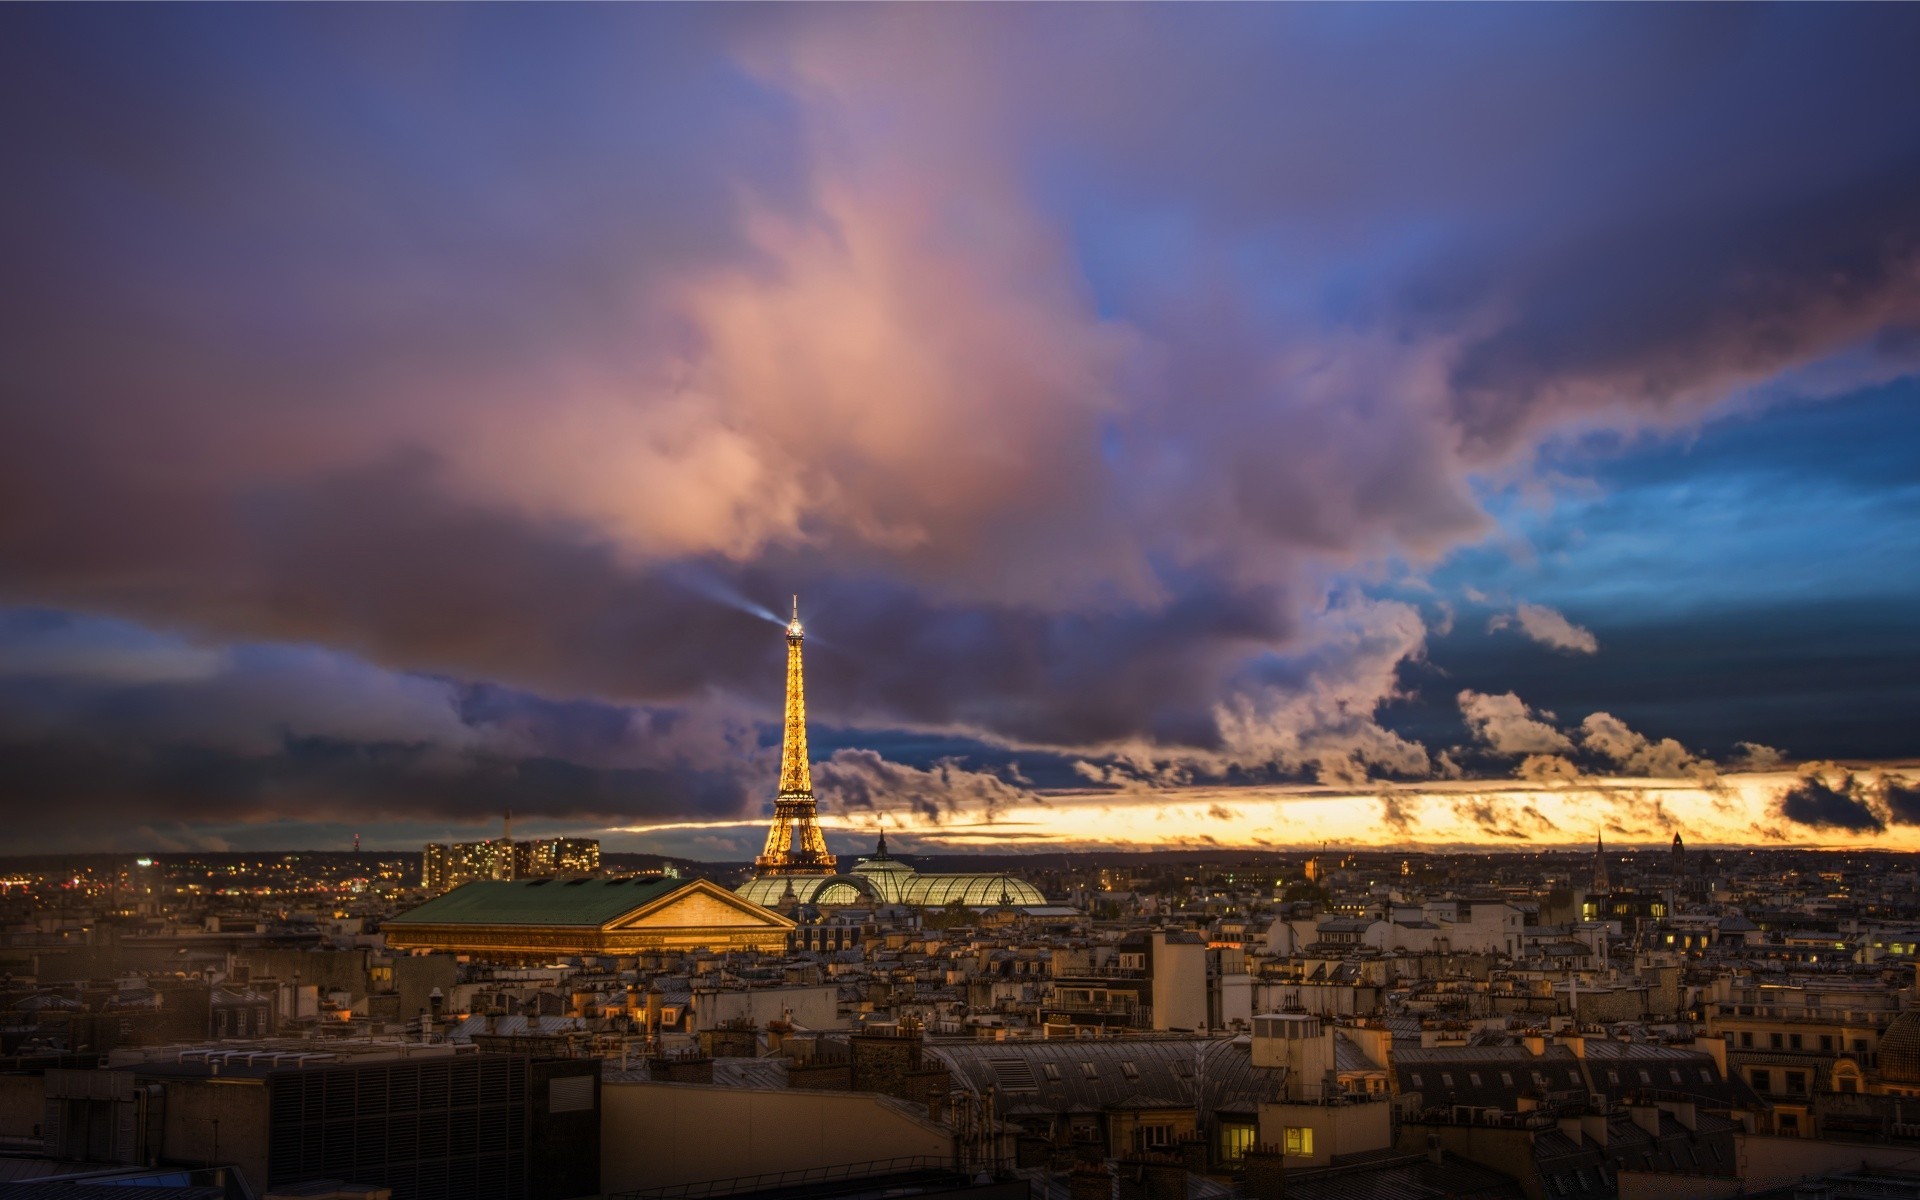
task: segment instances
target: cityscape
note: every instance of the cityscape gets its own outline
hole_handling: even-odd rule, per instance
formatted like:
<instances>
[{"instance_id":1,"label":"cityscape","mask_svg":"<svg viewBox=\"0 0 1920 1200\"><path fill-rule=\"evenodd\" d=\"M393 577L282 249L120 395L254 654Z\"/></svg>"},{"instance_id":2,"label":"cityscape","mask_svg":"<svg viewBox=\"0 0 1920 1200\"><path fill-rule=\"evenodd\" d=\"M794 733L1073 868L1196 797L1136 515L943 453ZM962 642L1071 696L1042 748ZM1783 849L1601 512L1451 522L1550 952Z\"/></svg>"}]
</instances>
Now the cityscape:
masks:
<instances>
[{"instance_id":1,"label":"cityscape","mask_svg":"<svg viewBox=\"0 0 1920 1200\"><path fill-rule=\"evenodd\" d=\"M1920 71L1920 7L1905 5L452 4L425 5L19 4L3 8L0 428L0 1200L1920 1200Z\"/></svg>"}]
</instances>

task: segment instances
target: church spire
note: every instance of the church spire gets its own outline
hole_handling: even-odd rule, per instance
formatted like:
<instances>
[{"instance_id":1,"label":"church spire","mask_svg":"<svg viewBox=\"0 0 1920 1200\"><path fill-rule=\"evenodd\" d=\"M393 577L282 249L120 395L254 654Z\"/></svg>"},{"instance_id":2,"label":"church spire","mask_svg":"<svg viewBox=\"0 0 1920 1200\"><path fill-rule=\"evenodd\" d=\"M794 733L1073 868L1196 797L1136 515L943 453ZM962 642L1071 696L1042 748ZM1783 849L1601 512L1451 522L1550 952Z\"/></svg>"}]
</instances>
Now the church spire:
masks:
<instances>
[{"instance_id":1,"label":"church spire","mask_svg":"<svg viewBox=\"0 0 1920 1200\"><path fill-rule=\"evenodd\" d=\"M795 595L791 619L786 628L788 650L781 764L774 819L763 852L755 862L760 874L833 874L836 859L827 849L816 819L816 802L812 791L806 726L802 650L804 632Z\"/></svg>"},{"instance_id":2,"label":"church spire","mask_svg":"<svg viewBox=\"0 0 1920 1200\"><path fill-rule=\"evenodd\" d=\"M1595 893L1604 893L1610 890L1610 884L1604 842L1603 833L1597 832L1592 886Z\"/></svg>"}]
</instances>

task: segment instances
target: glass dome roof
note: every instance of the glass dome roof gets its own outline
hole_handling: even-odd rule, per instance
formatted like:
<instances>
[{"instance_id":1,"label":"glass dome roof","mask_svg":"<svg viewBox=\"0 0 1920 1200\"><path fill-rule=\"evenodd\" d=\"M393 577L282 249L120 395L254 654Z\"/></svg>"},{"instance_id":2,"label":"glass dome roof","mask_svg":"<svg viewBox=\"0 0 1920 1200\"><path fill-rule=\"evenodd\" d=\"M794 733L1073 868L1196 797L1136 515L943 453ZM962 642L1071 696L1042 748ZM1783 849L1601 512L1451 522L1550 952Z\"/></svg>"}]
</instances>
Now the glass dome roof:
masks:
<instances>
[{"instance_id":1,"label":"glass dome roof","mask_svg":"<svg viewBox=\"0 0 1920 1200\"><path fill-rule=\"evenodd\" d=\"M968 907L987 908L1001 905L1036 906L1050 903L1041 892L1026 880L1000 873L920 875L907 866L893 862L874 863L869 860L851 874L824 876L762 876L738 887L735 894L769 908L780 908L789 886L799 903L816 905L897 904L942 908L957 902Z\"/></svg>"}]
</instances>

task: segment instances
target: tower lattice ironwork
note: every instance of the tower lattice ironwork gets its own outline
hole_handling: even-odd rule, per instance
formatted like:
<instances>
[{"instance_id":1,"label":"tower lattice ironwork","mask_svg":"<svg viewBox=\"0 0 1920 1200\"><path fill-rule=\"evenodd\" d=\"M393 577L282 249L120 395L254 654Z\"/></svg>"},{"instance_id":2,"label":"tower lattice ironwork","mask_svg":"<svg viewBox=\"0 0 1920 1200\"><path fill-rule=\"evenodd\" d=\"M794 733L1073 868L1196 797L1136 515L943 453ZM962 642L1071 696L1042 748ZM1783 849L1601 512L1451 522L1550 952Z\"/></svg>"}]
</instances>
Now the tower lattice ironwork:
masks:
<instances>
[{"instance_id":1,"label":"tower lattice ironwork","mask_svg":"<svg viewBox=\"0 0 1920 1200\"><path fill-rule=\"evenodd\" d=\"M785 713L780 774L774 817L762 854L755 860L759 875L829 875L835 872L836 857L829 853L817 821L808 754L802 657L803 629L798 615L797 595L786 634L788 644Z\"/></svg>"}]
</instances>

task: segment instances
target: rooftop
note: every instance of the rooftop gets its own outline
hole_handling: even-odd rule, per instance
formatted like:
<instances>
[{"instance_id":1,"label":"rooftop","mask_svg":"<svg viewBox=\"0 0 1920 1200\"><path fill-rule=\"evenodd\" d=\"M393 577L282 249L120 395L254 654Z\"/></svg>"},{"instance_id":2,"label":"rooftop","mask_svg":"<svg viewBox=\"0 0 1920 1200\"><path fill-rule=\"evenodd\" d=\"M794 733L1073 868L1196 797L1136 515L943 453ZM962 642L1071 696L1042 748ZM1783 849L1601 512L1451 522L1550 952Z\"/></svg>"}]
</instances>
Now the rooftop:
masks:
<instances>
[{"instance_id":1,"label":"rooftop","mask_svg":"<svg viewBox=\"0 0 1920 1200\"><path fill-rule=\"evenodd\" d=\"M686 884L684 880L640 878L473 881L387 921L387 925L519 925L599 927Z\"/></svg>"}]
</instances>

